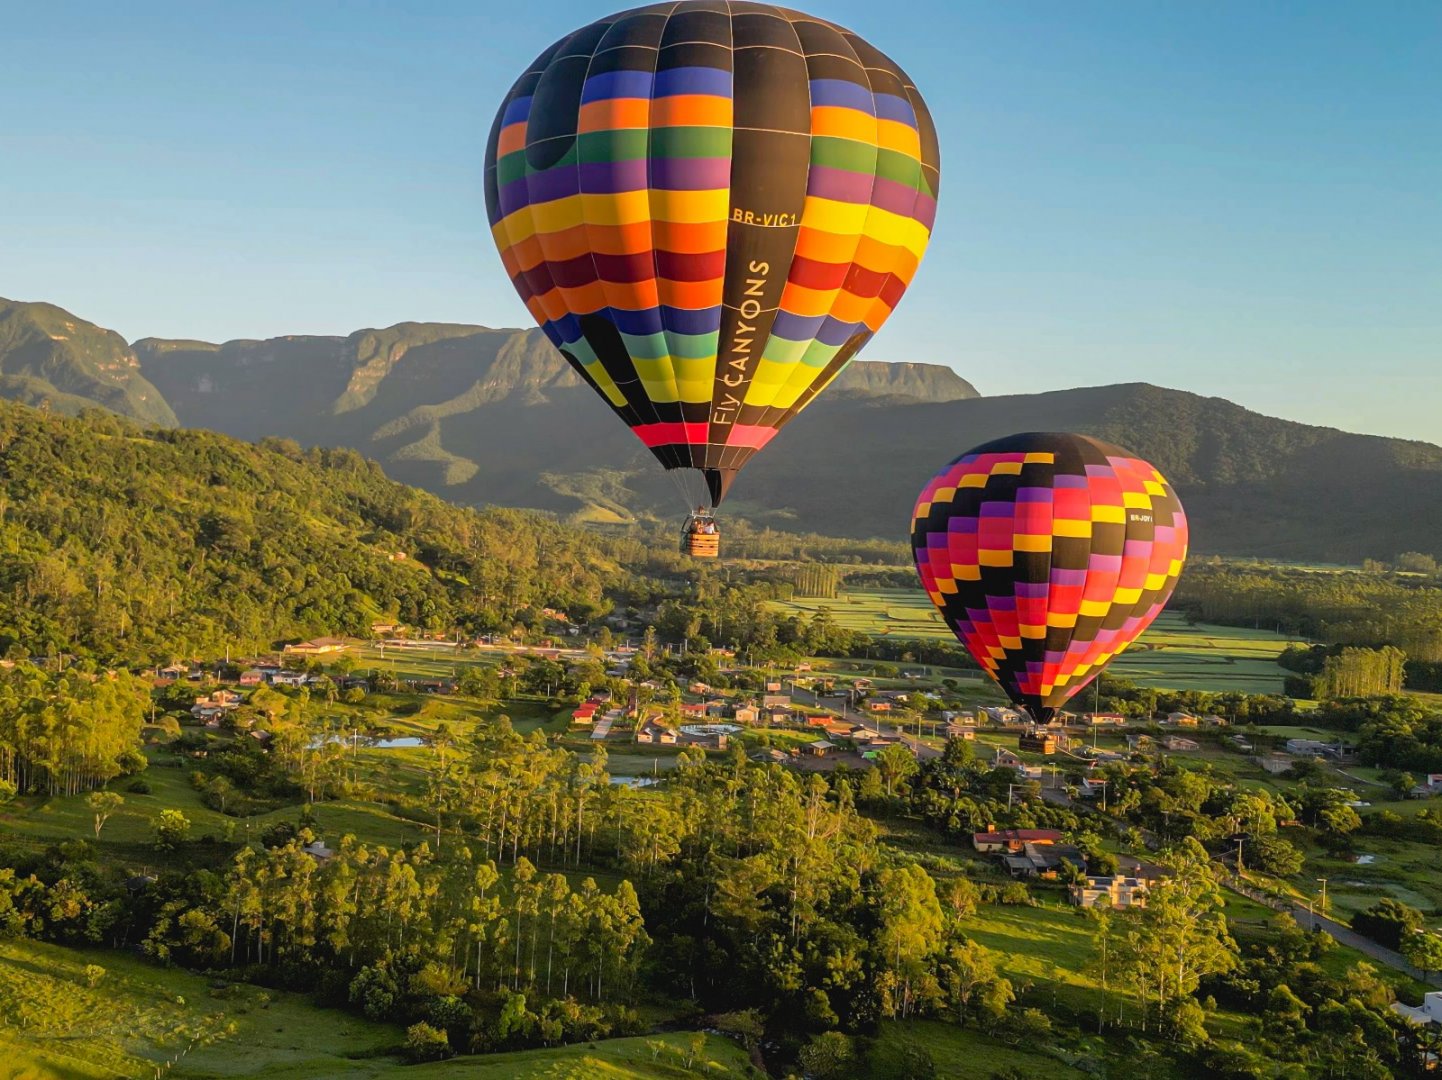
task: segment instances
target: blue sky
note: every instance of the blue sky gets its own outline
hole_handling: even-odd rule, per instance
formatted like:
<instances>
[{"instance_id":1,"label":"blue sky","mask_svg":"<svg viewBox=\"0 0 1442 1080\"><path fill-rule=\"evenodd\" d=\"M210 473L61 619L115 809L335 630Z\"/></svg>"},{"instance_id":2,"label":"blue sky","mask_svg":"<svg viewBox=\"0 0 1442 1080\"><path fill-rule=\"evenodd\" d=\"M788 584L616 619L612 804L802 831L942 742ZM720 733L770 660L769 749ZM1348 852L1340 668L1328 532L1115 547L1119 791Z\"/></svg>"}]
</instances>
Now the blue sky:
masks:
<instances>
[{"instance_id":1,"label":"blue sky","mask_svg":"<svg viewBox=\"0 0 1442 1080\"><path fill-rule=\"evenodd\" d=\"M814 0L809 9L859 31L910 71L936 114L943 153L942 199L933 242L913 288L864 357L948 363L990 395L1139 380L1230 398L1262 412L1355 430L1442 440L1442 3L1212 2L886 3ZM504 278L486 230L480 180L484 141L497 99L532 56L559 35L612 9L607 3L381 2L69 3L5 4L5 61L0 74L0 296L49 300L124 334L210 339L349 331L413 318L522 326L527 314Z\"/></svg>"}]
</instances>

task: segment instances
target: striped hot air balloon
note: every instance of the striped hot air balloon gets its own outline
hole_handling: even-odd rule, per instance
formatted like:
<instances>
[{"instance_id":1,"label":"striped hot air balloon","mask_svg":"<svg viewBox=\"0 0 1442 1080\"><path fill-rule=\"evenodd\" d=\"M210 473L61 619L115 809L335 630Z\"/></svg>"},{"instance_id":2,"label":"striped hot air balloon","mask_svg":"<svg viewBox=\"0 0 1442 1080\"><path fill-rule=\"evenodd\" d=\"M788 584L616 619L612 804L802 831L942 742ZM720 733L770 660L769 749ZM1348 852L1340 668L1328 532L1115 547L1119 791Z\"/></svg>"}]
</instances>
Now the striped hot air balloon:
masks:
<instances>
[{"instance_id":1,"label":"striped hot air balloon","mask_svg":"<svg viewBox=\"0 0 1442 1080\"><path fill-rule=\"evenodd\" d=\"M912 548L922 583L954 633L983 668L1035 721L1044 722L1143 632L1163 609L1177 582L1187 553L1188 529L1182 506L1165 478L1153 466L1112 445L1082 435L1029 433L1006 437L968 451L941 470L923 489L912 516Z\"/></svg>"},{"instance_id":2,"label":"striped hot air balloon","mask_svg":"<svg viewBox=\"0 0 1442 1080\"><path fill-rule=\"evenodd\" d=\"M701 470L714 505L722 499L737 471L826 386L884 323L912 279L929 239L940 178L937 138L925 104L904 71L860 37L834 24L791 10L738 0L679 0L616 13L566 36L538 56L507 94L490 133L484 187L493 236L516 289L548 337L668 470Z\"/></svg>"}]
</instances>

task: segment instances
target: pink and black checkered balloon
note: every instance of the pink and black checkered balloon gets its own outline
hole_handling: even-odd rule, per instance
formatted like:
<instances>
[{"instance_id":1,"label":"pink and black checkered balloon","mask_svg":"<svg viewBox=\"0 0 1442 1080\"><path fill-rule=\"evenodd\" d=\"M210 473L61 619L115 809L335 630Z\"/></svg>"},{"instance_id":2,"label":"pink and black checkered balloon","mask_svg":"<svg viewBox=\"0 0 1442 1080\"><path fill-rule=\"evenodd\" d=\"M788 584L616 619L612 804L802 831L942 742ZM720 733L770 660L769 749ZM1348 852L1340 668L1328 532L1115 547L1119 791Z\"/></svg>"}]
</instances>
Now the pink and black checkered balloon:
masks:
<instances>
[{"instance_id":1,"label":"pink and black checkered balloon","mask_svg":"<svg viewBox=\"0 0 1442 1080\"><path fill-rule=\"evenodd\" d=\"M1187 554L1188 526L1179 500L1159 470L1117 447L1076 434L1028 433L1004 437L966 452L941 470L923 489L912 516L912 548L922 583L955 635L1016 704L1042 723L1138 638L1161 611L1174 590Z\"/></svg>"}]
</instances>

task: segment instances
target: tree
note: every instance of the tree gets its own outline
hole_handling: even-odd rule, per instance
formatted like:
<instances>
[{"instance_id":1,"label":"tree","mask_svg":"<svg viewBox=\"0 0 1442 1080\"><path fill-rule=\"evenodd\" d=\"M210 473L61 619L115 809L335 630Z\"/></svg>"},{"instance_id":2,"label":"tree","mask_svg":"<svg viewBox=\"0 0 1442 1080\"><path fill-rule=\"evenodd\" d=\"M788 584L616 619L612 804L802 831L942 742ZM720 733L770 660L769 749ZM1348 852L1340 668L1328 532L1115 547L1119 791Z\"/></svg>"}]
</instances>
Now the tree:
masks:
<instances>
[{"instance_id":1,"label":"tree","mask_svg":"<svg viewBox=\"0 0 1442 1080\"><path fill-rule=\"evenodd\" d=\"M1262 873L1280 877L1288 877L1300 871L1304 863L1304 856L1301 850L1287 840L1274 836L1264 836L1252 841L1247 850L1245 858L1248 867Z\"/></svg>"},{"instance_id":2,"label":"tree","mask_svg":"<svg viewBox=\"0 0 1442 1080\"><path fill-rule=\"evenodd\" d=\"M875 754L875 765L882 779L887 796L893 795L896 788L917 770L916 757L903 743L890 743Z\"/></svg>"},{"instance_id":3,"label":"tree","mask_svg":"<svg viewBox=\"0 0 1442 1080\"><path fill-rule=\"evenodd\" d=\"M1144 1009L1154 1006L1163 1015L1173 1002L1193 995L1203 976L1223 973L1235 966L1237 948L1229 933L1223 911L1223 900L1206 852L1196 838L1188 837L1162 856L1170 874L1149 892L1147 906L1133 915L1115 948L1115 967L1122 982L1132 988L1142 1000Z\"/></svg>"},{"instance_id":4,"label":"tree","mask_svg":"<svg viewBox=\"0 0 1442 1080\"><path fill-rule=\"evenodd\" d=\"M163 809L152 825L157 849L164 851L173 850L186 840L191 824L181 811L173 809Z\"/></svg>"},{"instance_id":5,"label":"tree","mask_svg":"<svg viewBox=\"0 0 1442 1080\"><path fill-rule=\"evenodd\" d=\"M820 1078L841 1076L854 1059L854 1049L851 1039L841 1032L829 1031L813 1037L801 1050L798 1061L808 1075Z\"/></svg>"},{"instance_id":6,"label":"tree","mask_svg":"<svg viewBox=\"0 0 1442 1080\"><path fill-rule=\"evenodd\" d=\"M1425 973L1442 970L1442 934L1424 930L1418 930L1404 936L1401 943L1401 950L1407 961Z\"/></svg>"},{"instance_id":7,"label":"tree","mask_svg":"<svg viewBox=\"0 0 1442 1080\"><path fill-rule=\"evenodd\" d=\"M86 802L87 808L93 813L95 838L99 839L102 829L108 818L118 811L124 802L124 798L118 793L106 790L92 791L87 797Z\"/></svg>"},{"instance_id":8,"label":"tree","mask_svg":"<svg viewBox=\"0 0 1442 1080\"><path fill-rule=\"evenodd\" d=\"M83 970L87 987L94 988L100 985L107 973L105 968L96 964L86 964Z\"/></svg>"},{"instance_id":9,"label":"tree","mask_svg":"<svg viewBox=\"0 0 1442 1080\"><path fill-rule=\"evenodd\" d=\"M1352 926L1354 930L1389 948L1400 950L1404 940L1423 929L1423 917L1421 912L1391 897L1380 900L1377 904L1353 917Z\"/></svg>"}]
</instances>

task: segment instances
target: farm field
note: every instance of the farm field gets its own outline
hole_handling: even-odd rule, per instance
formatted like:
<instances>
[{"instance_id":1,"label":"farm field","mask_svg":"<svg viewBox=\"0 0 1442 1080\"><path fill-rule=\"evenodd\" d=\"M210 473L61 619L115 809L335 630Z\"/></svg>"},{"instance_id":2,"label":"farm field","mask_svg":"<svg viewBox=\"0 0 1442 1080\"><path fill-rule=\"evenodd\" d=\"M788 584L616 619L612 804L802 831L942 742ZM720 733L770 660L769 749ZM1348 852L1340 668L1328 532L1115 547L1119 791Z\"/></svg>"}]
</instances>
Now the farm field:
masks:
<instances>
[{"instance_id":1,"label":"farm field","mask_svg":"<svg viewBox=\"0 0 1442 1080\"><path fill-rule=\"evenodd\" d=\"M1183 615L1165 611L1134 646L1113 663L1109 672L1142 685L1166 689L1281 693L1286 673L1275 661L1292 639L1267 631L1189 623ZM927 597L920 589L878 589L841 592L835 599L804 599L773 602L773 607L809 618L824 606L841 627L882 637L950 640L951 635Z\"/></svg>"}]
</instances>

